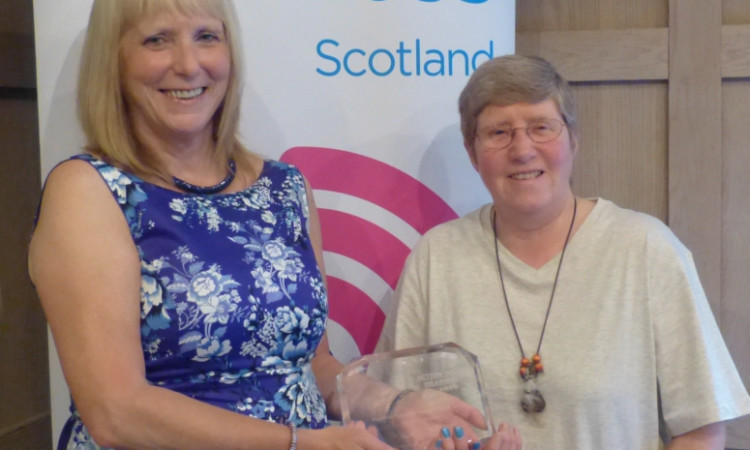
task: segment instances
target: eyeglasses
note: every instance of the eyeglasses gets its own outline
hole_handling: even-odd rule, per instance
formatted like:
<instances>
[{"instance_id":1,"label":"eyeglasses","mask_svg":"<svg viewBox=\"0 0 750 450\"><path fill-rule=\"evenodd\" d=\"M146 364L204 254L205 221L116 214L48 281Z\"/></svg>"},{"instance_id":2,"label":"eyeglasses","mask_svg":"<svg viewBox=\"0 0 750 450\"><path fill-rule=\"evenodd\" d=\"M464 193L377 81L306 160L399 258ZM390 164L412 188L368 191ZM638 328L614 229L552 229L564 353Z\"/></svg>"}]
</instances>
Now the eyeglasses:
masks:
<instances>
[{"instance_id":1,"label":"eyeglasses","mask_svg":"<svg viewBox=\"0 0 750 450\"><path fill-rule=\"evenodd\" d=\"M559 120L553 119L540 119L529 122L525 127L512 128L508 126L493 126L480 130L476 135L480 145L487 150L499 150L508 147L511 143L515 135L515 130L524 130L529 138L536 143L545 143L553 140L560 136L563 128L566 124Z\"/></svg>"}]
</instances>

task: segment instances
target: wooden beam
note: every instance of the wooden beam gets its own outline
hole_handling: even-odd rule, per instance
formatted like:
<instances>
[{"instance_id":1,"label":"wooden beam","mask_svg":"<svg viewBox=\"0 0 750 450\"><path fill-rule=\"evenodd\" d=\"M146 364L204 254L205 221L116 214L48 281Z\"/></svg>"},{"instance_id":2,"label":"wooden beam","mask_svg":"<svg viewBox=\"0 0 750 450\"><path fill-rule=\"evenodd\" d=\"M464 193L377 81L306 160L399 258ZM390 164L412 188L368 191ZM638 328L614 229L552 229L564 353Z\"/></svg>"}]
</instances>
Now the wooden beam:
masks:
<instances>
[{"instance_id":1,"label":"wooden beam","mask_svg":"<svg viewBox=\"0 0 750 450\"><path fill-rule=\"evenodd\" d=\"M722 0L669 0L669 94L668 152L669 202L668 221L671 228L692 252L707 296L717 317L721 300L722 222L722 80L721 76L722 16Z\"/></svg>"},{"instance_id":2,"label":"wooden beam","mask_svg":"<svg viewBox=\"0 0 750 450\"><path fill-rule=\"evenodd\" d=\"M650 80L667 81L669 73L669 31L666 27L645 29L537 32L518 33L516 37L516 52L520 54L538 55L552 62L570 82L610 82L636 80ZM750 24L744 25L724 25L721 29L721 76L726 79L750 77L750 53L747 46L750 41Z\"/></svg>"},{"instance_id":3,"label":"wooden beam","mask_svg":"<svg viewBox=\"0 0 750 450\"><path fill-rule=\"evenodd\" d=\"M516 53L541 56L553 63L563 76L572 82L591 81L664 80L668 78L668 30L664 28L647 29L580 31L540 32L518 33L516 37Z\"/></svg>"},{"instance_id":4,"label":"wooden beam","mask_svg":"<svg viewBox=\"0 0 750 450\"><path fill-rule=\"evenodd\" d=\"M722 28L722 47L721 56L722 78L746 78L750 77L750 51L748 51L748 42L750 42L750 25L724 25Z\"/></svg>"}]
</instances>

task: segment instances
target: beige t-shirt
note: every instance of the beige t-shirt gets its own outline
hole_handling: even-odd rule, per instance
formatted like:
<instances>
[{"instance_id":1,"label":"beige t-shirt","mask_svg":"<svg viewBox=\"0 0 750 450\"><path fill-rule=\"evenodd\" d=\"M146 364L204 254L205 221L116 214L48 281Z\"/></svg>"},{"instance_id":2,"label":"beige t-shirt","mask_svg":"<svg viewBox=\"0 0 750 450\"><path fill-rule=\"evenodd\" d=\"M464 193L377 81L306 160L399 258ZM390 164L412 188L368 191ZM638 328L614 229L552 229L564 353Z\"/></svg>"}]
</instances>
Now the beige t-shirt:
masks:
<instances>
[{"instance_id":1,"label":"beige t-shirt","mask_svg":"<svg viewBox=\"0 0 750 450\"><path fill-rule=\"evenodd\" d=\"M520 428L526 449L656 449L660 447L658 396L660 392L666 431L674 436L710 423L750 414L750 400L724 344L699 281L691 254L665 225L653 217L618 207L600 198L593 210L571 240L565 255L541 349L545 369L536 382L548 405L542 413L531 415L523 412L519 405L523 384L518 374L520 351L504 303L495 257L489 204L466 216L431 229L420 241L407 261L377 350L390 350L452 341L479 357L495 423L510 422ZM526 356L530 357L536 351L560 255L538 269L528 266L500 245L500 255L508 300Z\"/></svg>"}]
</instances>

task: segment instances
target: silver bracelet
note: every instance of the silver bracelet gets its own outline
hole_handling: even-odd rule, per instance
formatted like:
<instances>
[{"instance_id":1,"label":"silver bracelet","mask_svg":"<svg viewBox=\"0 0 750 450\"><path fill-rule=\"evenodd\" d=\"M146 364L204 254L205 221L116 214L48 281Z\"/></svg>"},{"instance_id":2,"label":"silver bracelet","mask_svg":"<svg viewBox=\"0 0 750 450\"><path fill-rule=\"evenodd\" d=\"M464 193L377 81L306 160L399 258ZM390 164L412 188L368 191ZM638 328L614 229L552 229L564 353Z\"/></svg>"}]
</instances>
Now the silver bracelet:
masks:
<instances>
[{"instance_id":1,"label":"silver bracelet","mask_svg":"<svg viewBox=\"0 0 750 450\"><path fill-rule=\"evenodd\" d=\"M386 425L391 425L391 421L396 408L398 403L408 394L415 391L410 389L406 389L399 392L390 404L386 413L385 420Z\"/></svg>"},{"instance_id":2,"label":"silver bracelet","mask_svg":"<svg viewBox=\"0 0 750 450\"><path fill-rule=\"evenodd\" d=\"M291 433L291 441L290 445L289 450L297 450L297 430L295 425L293 424L289 424L289 426Z\"/></svg>"}]
</instances>

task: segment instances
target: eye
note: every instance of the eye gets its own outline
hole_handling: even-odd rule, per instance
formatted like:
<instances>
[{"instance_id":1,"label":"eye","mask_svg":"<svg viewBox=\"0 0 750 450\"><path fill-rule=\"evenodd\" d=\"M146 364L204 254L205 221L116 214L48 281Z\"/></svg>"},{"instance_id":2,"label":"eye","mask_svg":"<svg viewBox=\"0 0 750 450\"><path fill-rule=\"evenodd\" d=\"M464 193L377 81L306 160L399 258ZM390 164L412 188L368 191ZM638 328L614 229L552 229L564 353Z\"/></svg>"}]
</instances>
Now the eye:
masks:
<instances>
[{"instance_id":1,"label":"eye","mask_svg":"<svg viewBox=\"0 0 750 450\"><path fill-rule=\"evenodd\" d=\"M151 47L158 47L164 45L166 42L166 38L164 35L158 34L160 35L153 35L148 37L144 39L143 44L144 46Z\"/></svg>"},{"instance_id":2,"label":"eye","mask_svg":"<svg viewBox=\"0 0 750 450\"><path fill-rule=\"evenodd\" d=\"M510 129L507 127L494 127L487 130L488 137L501 137L506 135L510 133Z\"/></svg>"},{"instance_id":3,"label":"eye","mask_svg":"<svg viewBox=\"0 0 750 450\"><path fill-rule=\"evenodd\" d=\"M560 127L557 123L550 121L537 121L529 124L528 129L530 134L541 137L555 136L560 132Z\"/></svg>"},{"instance_id":4,"label":"eye","mask_svg":"<svg viewBox=\"0 0 750 450\"><path fill-rule=\"evenodd\" d=\"M203 29L205 30L200 30L197 34L197 41L206 43L221 42L223 39L223 34L212 30Z\"/></svg>"},{"instance_id":5,"label":"eye","mask_svg":"<svg viewBox=\"0 0 750 450\"><path fill-rule=\"evenodd\" d=\"M539 122L535 122L529 125L529 127L531 131L540 132L544 132L549 131L553 129L553 125L550 123L545 121L541 121Z\"/></svg>"},{"instance_id":6,"label":"eye","mask_svg":"<svg viewBox=\"0 0 750 450\"><path fill-rule=\"evenodd\" d=\"M198 40L205 41L211 41L218 40L218 38L215 34L206 32L202 33L198 36Z\"/></svg>"}]
</instances>

